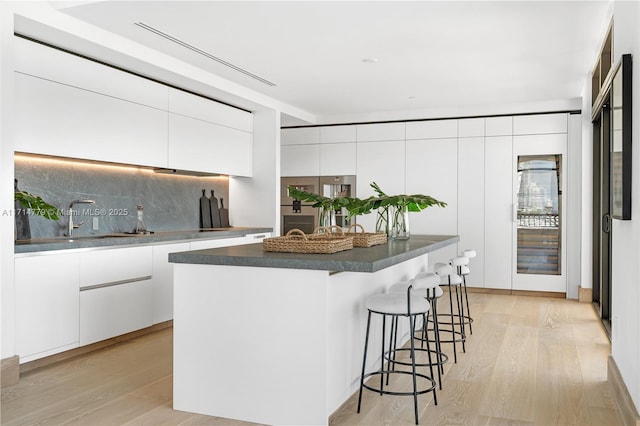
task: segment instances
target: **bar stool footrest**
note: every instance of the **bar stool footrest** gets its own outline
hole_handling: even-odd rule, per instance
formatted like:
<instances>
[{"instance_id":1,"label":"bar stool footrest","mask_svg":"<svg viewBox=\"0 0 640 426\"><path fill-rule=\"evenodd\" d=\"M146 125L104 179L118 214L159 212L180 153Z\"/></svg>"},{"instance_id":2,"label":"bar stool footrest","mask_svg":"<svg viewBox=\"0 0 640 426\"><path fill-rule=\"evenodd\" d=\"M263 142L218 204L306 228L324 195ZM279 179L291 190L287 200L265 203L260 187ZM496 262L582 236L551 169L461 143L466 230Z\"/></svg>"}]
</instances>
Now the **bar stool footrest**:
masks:
<instances>
[{"instance_id":1,"label":"bar stool footrest","mask_svg":"<svg viewBox=\"0 0 640 426\"><path fill-rule=\"evenodd\" d=\"M408 396L419 395L431 392L435 392L436 388L436 384L434 379L421 373L416 373L416 378L420 378L425 380L430 384L427 388L421 389L417 389L416 392L410 391L403 392L386 390L370 386L366 383L363 383L363 388L381 394L400 396ZM391 374L403 374L411 376L414 374L410 371L396 370L384 370L380 371L377 371L365 374L364 379L378 375L382 376Z\"/></svg>"},{"instance_id":2,"label":"bar stool footrest","mask_svg":"<svg viewBox=\"0 0 640 426\"><path fill-rule=\"evenodd\" d=\"M420 363L416 362L415 365L417 367L427 367L432 365L434 366L447 363L449 358L447 354L441 353L440 356L442 358L442 362L437 362L438 352L433 349L429 350L424 348L415 348L414 351L417 352L431 352L432 356L436 356L436 361L431 363ZM412 366L410 360L406 361L399 361L394 359L390 359L390 355L388 351L385 354L385 360L390 363L403 365L408 366ZM410 351L410 348L399 348L392 351ZM423 340L418 338L416 336L416 340ZM391 371L396 371L395 369Z\"/></svg>"}]
</instances>

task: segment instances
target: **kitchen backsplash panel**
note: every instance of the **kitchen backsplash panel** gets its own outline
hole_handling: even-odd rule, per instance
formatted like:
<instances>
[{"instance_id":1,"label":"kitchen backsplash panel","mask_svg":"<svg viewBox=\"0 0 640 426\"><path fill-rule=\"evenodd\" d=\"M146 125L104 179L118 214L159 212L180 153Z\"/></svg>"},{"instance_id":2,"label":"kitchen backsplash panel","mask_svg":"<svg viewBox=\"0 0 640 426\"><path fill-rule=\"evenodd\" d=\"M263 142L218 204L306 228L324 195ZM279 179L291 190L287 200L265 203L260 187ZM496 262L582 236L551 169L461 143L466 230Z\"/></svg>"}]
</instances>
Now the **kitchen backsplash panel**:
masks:
<instances>
[{"instance_id":1,"label":"kitchen backsplash panel","mask_svg":"<svg viewBox=\"0 0 640 426\"><path fill-rule=\"evenodd\" d=\"M148 231L190 230L199 228L199 201L202 194L202 189L206 189L206 196L210 198L212 189L218 201L223 198L225 208L229 207L229 192L228 177L202 177L155 173L149 170L125 166L16 155L15 160L15 173L19 189L40 196L49 203L57 207L64 214L57 222L29 215L32 238L44 238L64 235L67 230L69 204L75 199L94 199L96 204L75 204L74 209L74 223L85 222L73 232L76 236L132 231L137 225L137 204L144 205L144 223ZM92 227L94 218L98 219L98 230L94 231Z\"/></svg>"}]
</instances>

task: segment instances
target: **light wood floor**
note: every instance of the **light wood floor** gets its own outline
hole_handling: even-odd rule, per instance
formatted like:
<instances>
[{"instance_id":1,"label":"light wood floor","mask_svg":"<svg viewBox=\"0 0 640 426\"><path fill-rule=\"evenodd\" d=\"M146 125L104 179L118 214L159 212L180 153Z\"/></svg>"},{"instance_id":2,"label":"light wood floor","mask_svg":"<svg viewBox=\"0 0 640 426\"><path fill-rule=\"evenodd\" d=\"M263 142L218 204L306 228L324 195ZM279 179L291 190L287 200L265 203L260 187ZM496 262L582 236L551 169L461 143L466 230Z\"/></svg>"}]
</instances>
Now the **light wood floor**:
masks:
<instances>
[{"instance_id":1,"label":"light wood floor","mask_svg":"<svg viewBox=\"0 0 640 426\"><path fill-rule=\"evenodd\" d=\"M420 422L429 425L622 425L611 391L606 379L610 345L591 305L561 299L470 293L475 332L468 338L466 354L460 354L457 365L451 362L446 365L443 390L438 392L438 405L434 406L431 394L420 396ZM166 329L131 341L24 374L18 384L2 390L1 425L241 425L246 423L172 410L172 329ZM331 425L393 425L414 424L411 397L380 396L372 392L364 392L362 413L356 414L357 393L330 418Z\"/></svg>"}]
</instances>

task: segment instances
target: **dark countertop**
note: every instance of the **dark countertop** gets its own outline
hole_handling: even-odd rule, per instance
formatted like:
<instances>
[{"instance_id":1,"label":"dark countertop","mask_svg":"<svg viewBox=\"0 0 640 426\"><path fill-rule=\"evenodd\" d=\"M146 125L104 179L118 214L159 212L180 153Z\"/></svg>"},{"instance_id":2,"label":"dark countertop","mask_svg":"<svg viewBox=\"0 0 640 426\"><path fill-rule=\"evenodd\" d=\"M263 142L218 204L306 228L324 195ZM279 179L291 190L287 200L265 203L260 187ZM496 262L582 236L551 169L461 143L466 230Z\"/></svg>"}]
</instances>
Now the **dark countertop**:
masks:
<instances>
[{"instance_id":1,"label":"dark countertop","mask_svg":"<svg viewBox=\"0 0 640 426\"><path fill-rule=\"evenodd\" d=\"M62 237L42 238L26 240L19 240L15 242L14 253L29 253L45 251L62 250L85 248L97 248L115 246L150 244L200 240L207 240L242 237L248 234L273 232L273 228L257 227L232 227L228 228L214 228L203 230L162 231L146 234L133 234L119 233L103 235L88 235L73 237Z\"/></svg>"},{"instance_id":2,"label":"dark countertop","mask_svg":"<svg viewBox=\"0 0 640 426\"><path fill-rule=\"evenodd\" d=\"M169 262L176 263L218 265L303 269L362 272L375 272L391 266L450 245L459 241L459 237L455 235L412 235L409 240L400 241L392 240L386 244L374 246L369 248L355 248L333 254L308 254L264 252L261 243L174 253L169 254Z\"/></svg>"}]
</instances>

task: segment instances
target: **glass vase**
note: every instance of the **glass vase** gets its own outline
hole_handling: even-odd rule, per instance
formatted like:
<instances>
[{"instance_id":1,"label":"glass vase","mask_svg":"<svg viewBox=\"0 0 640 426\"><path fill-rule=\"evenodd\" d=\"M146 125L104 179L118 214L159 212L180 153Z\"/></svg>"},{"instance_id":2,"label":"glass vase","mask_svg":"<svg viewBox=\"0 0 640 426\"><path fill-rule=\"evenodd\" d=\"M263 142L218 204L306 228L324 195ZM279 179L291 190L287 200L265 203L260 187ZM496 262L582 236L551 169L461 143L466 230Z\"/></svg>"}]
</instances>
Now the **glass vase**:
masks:
<instances>
[{"instance_id":1,"label":"glass vase","mask_svg":"<svg viewBox=\"0 0 640 426\"><path fill-rule=\"evenodd\" d=\"M325 227L330 228L336 225L336 217L335 210L331 208L320 208L318 220L318 227Z\"/></svg>"},{"instance_id":2,"label":"glass vase","mask_svg":"<svg viewBox=\"0 0 640 426\"><path fill-rule=\"evenodd\" d=\"M391 224L392 224L391 220L392 212L390 212L391 206L387 206L378 209L377 213L376 223L376 227L375 232L380 233L385 233L389 239L393 238L392 228Z\"/></svg>"},{"instance_id":3,"label":"glass vase","mask_svg":"<svg viewBox=\"0 0 640 426\"><path fill-rule=\"evenodd\" d=\"M409 216L409 212L407 206L400 206L395 209L393 214L393 218L392 229L393 238L400 240L406 240L410 238Z\"/></svg>"}]
</instances>

